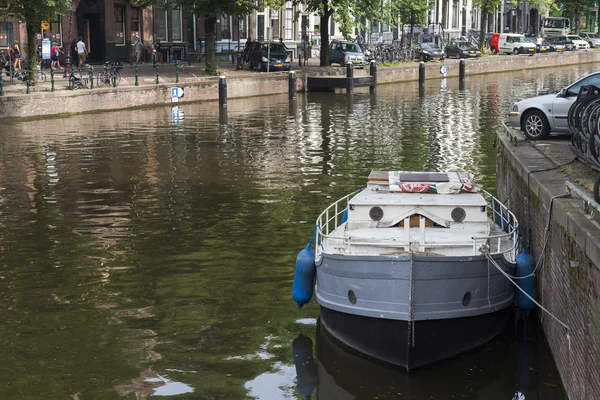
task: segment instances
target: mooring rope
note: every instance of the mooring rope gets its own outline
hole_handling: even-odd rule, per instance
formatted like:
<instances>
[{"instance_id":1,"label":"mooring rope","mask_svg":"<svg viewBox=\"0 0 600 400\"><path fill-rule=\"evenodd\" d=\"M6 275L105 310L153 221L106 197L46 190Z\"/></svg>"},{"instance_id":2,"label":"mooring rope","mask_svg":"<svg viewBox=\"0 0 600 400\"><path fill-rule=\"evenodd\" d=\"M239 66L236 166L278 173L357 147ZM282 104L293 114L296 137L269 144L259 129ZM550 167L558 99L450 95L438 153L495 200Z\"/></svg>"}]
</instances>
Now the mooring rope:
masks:
<instances>
[{"instance_id":1,"label":"mooring rope","mask_svg":"<svg viewBox=\"0 0 600 400\"><path fill-rule=\"evenodd\" d=\"M491 263L518 289L533 302L541 309L548 314L568 330L571 330L565 323L560 320L544 307L534 299L511 278L496 262L490 254L488 246L483 246L482 252Z\"/></svg>"}]
</instances>

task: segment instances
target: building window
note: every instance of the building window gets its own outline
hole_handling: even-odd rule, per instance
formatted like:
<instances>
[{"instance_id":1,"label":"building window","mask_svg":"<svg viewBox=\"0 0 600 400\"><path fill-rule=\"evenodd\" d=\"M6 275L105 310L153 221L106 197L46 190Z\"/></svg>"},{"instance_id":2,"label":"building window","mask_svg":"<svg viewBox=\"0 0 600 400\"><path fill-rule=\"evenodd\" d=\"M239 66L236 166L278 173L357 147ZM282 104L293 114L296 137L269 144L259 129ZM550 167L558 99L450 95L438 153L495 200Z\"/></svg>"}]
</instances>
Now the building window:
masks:
<instances>
[{"instance_id":1,"label":"building window","mask_svg":"<svg viewBox=\"0 0 600 400\"><path fill-rule=\"evenodd\" d=\"M221 38L224 39L231 39L231 18L226 15L222 15L221 18L221 26L220 24L221 30Z\"/></svg>"},{"instance_id":2,"label":"building window","mask_svg":"<svg viewBox=\"0 0 600 400\"><path fill-rule=\"evenodd\" d=\"M116 34L115 43L117 45L125 45L125 23L124 19L125 11L124 7L115 6L114 11L114 29Z\"/></svg>"},{"instance_id":3,"label":"building window","mask_svg":"<svg viewBox=\"0 0 600 400\"><path fill-rule=\"evenodd\" d=\"M243 17L239 19L239 37L242 38L247 38L247 22L246 17Z\"/></svg>"},{"instance_id":4,"label":"building window","mask_svg":"<svg viewBox=\"0 0 600 400\"><path fill-rule=\"evenodd\" d=\"M131 11L131 18L130 25L132 40L134 42L136 41L138 37L141 38L141 9L137 8L132 8Z\"/></svg>"},{"instance_id":5,"label":"building window","mask_svg":"<svg viewBox=\"0 0 600 400\"><path fill-rule=\"evenodd\" d=\"M6 0L0 0L0 8L8 8L8 1Z\"/></svg>"},{"instance_id":6,"label":"building window","mask_svg":"<svg viewBox=\"0 0 600 400\"><path fill-rule=\"evenodd\" d=\"M272 9L270 10L271 18L271 30L269 39L273 39L278 38L281 36L280 26L279 25L279 13L276 9Z\"/></svg>"},{"instance_id":7,"label":"building window","mask_svg":"<svg viewBox=\"0 0 600 400\"><path fill-rule=\"evenodd\" d=\"M167 27L166 10L164 4L164 0L157 0L155 8L156 8L155 20L156 22L156 39L160 41L167 41Z\"/></svg>"},{"instance_id":8,"label":"building window","mask_svg":"<svg viewBox=\"0 0 600 400\"><path fill-rule=\"evenodd\" d=\"M287 40L293 40L293 23L294 25L293 16L293 12L292 3L288 2L286 6L285 15L285 33L284 38Z\"/></svg>"},{"instance_id":9,"label":"building window","mask_svg":"<svg viewBox=\"0 0 600 400\"><path fill-rule=\"evenodd\" d=\"M13 41L13 23L11 22L0 22L0 47L4 48L7 46L12 45Z\"/></svg>"},{"instance_id":10,"label":"building window","mask_svg":"<svg viewBox=\"0 0 600 400\"><path fill-rule=\"evenodd\" d=\"M172 16L171 20L172 24L172 41L182 41L182 13L181 9L173 9L172 12Z\"/></svg>"},{"instance_id":11,"label":"building window","mask_svg":"<svg viewBox=\"0 0 600 400\"><path fill-rule=\"evenodd\" d=\"M51 38L53 42L57 42L58 46L61 47L63 46L62 35L62 31L61 16L57 14L50 22L50 32L46 31L46 37Z\"/></svg>"},{"instance_id":12,"label":"building window","mask_svg":"<svg viewBox=\"0 0 600 400\"><path fill-rule=\"evenodd\" d=\"M260 40L264 40L265 17L264 15L257 15L257 39Z\"/></svg>"},{"instance_id":13,"label":"building window","mask_svg":"<svg viewBox=\"0 0 600 400\"><path fill-rule=\"evenodd\" d=\"M330 32L329 30L331 36L335 35L335 23L333 19L333 17L331 17L330 26Z\"/></svg>"},{"instance_id":14,"label":"building window","mask_svg":"<svg viewBox=\"0 0 600 400\"><path fill-rule=\"evenodd\" d=\"M452 27L453 29L457 29L459 24L459 12L458 1L456 0L452 2L454 3L453 4L452 9L453 7L452 16Z\"/></svg>"}]
</instances>

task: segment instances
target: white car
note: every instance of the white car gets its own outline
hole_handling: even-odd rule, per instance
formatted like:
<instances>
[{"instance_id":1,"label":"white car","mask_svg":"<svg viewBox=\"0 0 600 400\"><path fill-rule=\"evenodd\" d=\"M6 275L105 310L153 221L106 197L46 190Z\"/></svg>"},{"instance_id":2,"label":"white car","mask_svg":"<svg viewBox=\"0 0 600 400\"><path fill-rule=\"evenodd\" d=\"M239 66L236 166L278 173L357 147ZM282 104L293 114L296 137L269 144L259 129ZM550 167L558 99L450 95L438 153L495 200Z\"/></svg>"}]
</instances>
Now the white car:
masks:
<instances>
[{"instance_id":1,"label":"white car","mask_svg":"<svg viewBox=\"0 0 600 400\"><path fill-rule=\"evenodd\" d=\"M585 32L580 32L580 37L588 42L591 48L600 47L600 37L598 34Z\"/></svg>"},{"instance_id":2,"label":"white car","mask_svg":"<svg viewBox=\"0 0 600 400\"><path fill-rule=\"evenodd\" d=\"M585 49L585 50L589 49L590 45L588 42L577 35L566 35L566 37L574 43L578 48L582 50Z\"/></svg>"},{"instance_id":3,"label":"white car","mask_svg":"<svg viewBox=\"0 0 600 400\"><path fill-rule=\"evenodd\" d=\"M529 140L539 140L547 138L551 132L561 132L568 133L567 118L570 107L576 100L582 86L592 85L600 87L600 71L586 76L567 87L556 93L548 94L522 100L514 104L509 114L509 123L511 127L521 130Z\"/></svg>"}]
</instances>

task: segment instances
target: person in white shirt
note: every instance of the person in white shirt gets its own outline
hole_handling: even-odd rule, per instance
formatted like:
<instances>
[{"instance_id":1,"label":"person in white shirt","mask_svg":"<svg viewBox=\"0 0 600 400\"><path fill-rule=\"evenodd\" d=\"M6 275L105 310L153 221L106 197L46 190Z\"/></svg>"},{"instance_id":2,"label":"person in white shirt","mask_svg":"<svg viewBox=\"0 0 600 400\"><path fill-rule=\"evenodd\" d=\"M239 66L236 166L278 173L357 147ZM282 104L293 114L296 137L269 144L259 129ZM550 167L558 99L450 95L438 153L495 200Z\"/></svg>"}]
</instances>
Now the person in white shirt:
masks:
<instances>
[{"instance_id":1,"label":"person in white shirt","mask_svg":"<svg viewBox=\"0 0 600 400\"><path fill-rule=\"evenodd\" d=\"M76 49L79 57L79 62L78 67L81 68L81 67L85 62L88 54L85 43L83 41L82 37L79 37L79 40L76 45Z\"/></svg>"}]
</instances>

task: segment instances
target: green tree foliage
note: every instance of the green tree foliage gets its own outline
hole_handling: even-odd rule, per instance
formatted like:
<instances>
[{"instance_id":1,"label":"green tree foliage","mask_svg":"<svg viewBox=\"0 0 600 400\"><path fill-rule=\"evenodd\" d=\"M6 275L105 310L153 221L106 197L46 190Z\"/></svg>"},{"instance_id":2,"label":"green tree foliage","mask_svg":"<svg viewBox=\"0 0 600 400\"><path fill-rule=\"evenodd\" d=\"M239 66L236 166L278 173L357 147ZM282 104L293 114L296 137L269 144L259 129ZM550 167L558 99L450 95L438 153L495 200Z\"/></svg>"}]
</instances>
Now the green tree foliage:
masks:
<instances>
[{"instance_id":1,"label":"green tree foliage","mask_svg":"<svg viewBox=\"0 0 600 400\"><path fill-rule=\"evenodd\" d=\"M408 24L410 27L410 37L412 41L413 33L413 28L416 26L422 26L426 24L427 12L431 6L429 0L392 0L388 12L389 14L384 17L386 21L389 21L389 26L402 27L401 31L403 31L404 25Z\"/></svg>"},{"instance_id":2,"label":"green tree foliage","mask_svg":"<svg viewBox=\"0 0 600 400\"><path fill-rule=\"evenodd\" d=\"M331 18L338 23L339 29L345 37L350 36L354 27L361 26L361 21L368 19L371 21L378 21L383 19L382 3L378 0L295 0L295 5L302 4L306 5L307 11L320 14L320 33L321 39L320 66L329 66L329 40L330 34L329 30Z\"/></svg>"},{"instance_id":3,"label":"green tree foliage","mask_svg":"<svg viewBox=\"0 0 600 400\"><path fill-rule=\"evenodd\" d=\"M36 47L36 37L41 28L41 22L44 20L51 20L57 15L62 14L69 9L72 0L9 0L7 8L0 8L0 14L18 19L26 24L27 38L27 59L30 69L34 69L38 62ZM30 72L30 77L31 81L35 81L37 75Z\"/></svg>"},{"instance_id":4,"label":"green tree foliage","mask_svg":"<svg viewBox=\"0 0 600 400\"><path fill-rule=\"evenodd\" d=\"M487 31L487 26L488 14L492 13L498 9L502 3L502 0L473 0L473 6L478 7L480 11L480 28L479 47L481 51L484 51L484 44L485 34Z\"/></svg>"},{"instance_id":5,"label":"green tree foliage","mask_svg":"<svg viewBox=\"0 0 600 400\"><path fill-rule=\"evenodd\" d=\"M586 13L590 7L596 7L595 1L585 0L559 0L557 3L561 10L567 15L571 17L573 25L570 27L575 34L579 34L582 13Z\"/></svg>"},{"instance_id":6,"label":"green tree foliage","mask_svg":"<svg viewBox=\"0 0 600 400\"><path fill-rule=\"evenodd\" d=\"M205 25L204 23L206 47L205 72L212 75L217 75L216 50L216 36L215 34L217 21L223 14L242 17L249 14L252 10L256 8L256 2L252 0L169 0L165 3L169 6L176 8L180 7L186 12L205 17ZM155 0L138 0L138 4L142 6L147 6L153 4Z\"/></svg>"}]
</instances>

